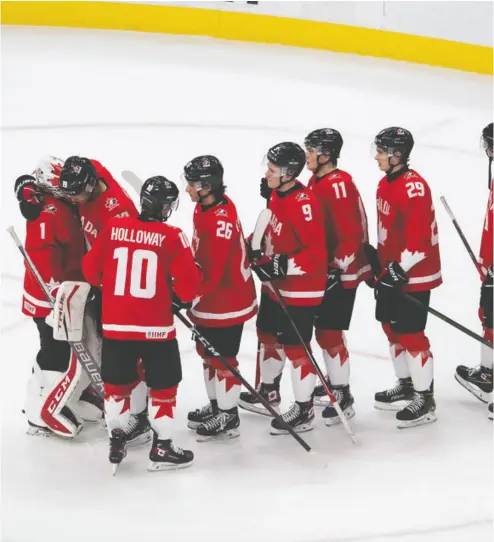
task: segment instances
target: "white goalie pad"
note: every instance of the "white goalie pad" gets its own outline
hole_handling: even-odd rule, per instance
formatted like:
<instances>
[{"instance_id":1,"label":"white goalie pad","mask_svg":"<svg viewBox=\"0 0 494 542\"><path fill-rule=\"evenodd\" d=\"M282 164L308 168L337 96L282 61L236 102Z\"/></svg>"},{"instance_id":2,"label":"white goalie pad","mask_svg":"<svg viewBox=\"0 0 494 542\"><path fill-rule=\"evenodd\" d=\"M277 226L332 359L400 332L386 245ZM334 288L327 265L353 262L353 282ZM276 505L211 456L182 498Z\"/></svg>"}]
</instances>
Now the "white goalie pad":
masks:
<instances>
[{"instance_id":1,"label":"white goalie pad","mask_svg":"<svg viewBox=\"0 0 494 542\"><path fill-rule=\"evenodd\" d=\"M87 299L91 287L88 283L71 281L66 281L61 284L58 290L53 310L53 335L56 340L78 342L82 340L84 328L84 317Z\"/></svg>"}]
</instances>

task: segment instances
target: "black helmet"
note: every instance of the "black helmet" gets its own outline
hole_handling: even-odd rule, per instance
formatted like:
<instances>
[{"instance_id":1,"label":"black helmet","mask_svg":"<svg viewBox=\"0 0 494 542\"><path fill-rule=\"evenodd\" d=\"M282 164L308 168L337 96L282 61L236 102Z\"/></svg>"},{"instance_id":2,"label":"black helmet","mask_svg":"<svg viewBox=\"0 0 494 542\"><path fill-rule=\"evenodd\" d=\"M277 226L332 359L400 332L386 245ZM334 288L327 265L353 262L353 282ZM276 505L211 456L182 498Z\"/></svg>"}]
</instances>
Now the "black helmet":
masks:
<instances>
[{"instance_id":1,"label":"black helmet","mask_svg":"<svg viewBox=\"0 0 494 542\"><path fill-rule=\"evenodd\" d=\"M155 176L146 180L143 185L140 193L141 213L141 217L164 222L169 218L172 212L178 208L179 196L179 191L176 184L162 176Z\"/></svg>"},{"instance_id":2,"label":"black helmet","mask_svg":"<svg viewBox=\"0 0 494 542\"><path fill-rule=\"evenodd\" d=\"M297 144L292 142L282 142L270 148L266 156L267 160L281 168L281 178L290 174L292 180L296 179L303 169L306 162L305 153L301 147Z\"/></svg>"},{"instance_id":3,"label":"black helmet","mask_svg":"<svg viewBox=\"0 0 494 542\"><path fill-rule=\"evenodd\" d=\"M203 189L209 189L212 191L218 191L224 187L223 182L224 169L219 159L211 155L204 155L195 158L186 164L182 178L188 183L198 184L197 188L200 190Z\"/></svg>"},{"instance_id":4,"label":"black helmet","mask_svg":"<svg viewBox=\"0 0 494 542\"><path fill-rule=\"evenodd\" d=\"M343 145L343 140L341 135L337 130L329 128L325 128L321 129L316 129L307 135L304 141L304 146L307 148L316 150L318 155L323 154L329 155L331 161L333 162L338 159Z\"/></svg>"},{"instance_id":5,"label":"black helmet","mask_svg":"<svg viewBox=\"0 0 494 542\"><path fill-rule=\"evenodd\" d=\"M97 175L96 170L90 159L84 157L74 156L70 156L65 162L60 173L59 187L63 193L69 196L76 196L84 192L92 193L97 181Z\"/></svg>"},{"instance_id":6,"label":"black helmet","mask_svg":"<svg viewBox=\"0 0 494 542\"><path fill-rule=\"evenodd\" d=\"M493 153L493 124L492 122L486 126L482 131L482 145L484 149L488 155L492 155Z\"/></svg>"},{"instance_id":7,"label":"black helmet","mask_svg":"<svg viewBox=\"0 0 494 542\"><path fill-rule=\"evenodd\" d=\"M407 161L414 145L413 135L406 129L399 127L392 127L381 130L375 137L374 142L375 146L387 150L389 155L399 152L401 153L400 161L404 163Z\"/></svg>"}]
</instances>

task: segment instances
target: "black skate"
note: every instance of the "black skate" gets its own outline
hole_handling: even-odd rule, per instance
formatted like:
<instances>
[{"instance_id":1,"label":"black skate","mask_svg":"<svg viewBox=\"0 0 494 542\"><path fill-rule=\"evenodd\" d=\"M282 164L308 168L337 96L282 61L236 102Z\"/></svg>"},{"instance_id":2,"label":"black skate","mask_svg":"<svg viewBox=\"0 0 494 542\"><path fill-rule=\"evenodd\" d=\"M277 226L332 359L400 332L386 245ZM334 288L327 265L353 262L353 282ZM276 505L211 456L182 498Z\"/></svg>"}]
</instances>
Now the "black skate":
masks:
<instances>
[{"instance_id":1,"label":"black skate","mask_svg":"<svg viewBox=\"0 0 494 542\"><path fill-rule=\"evenodd\" d=\"M256 391L270 404L277 413L279 413L279 407L281 400L279 389L280 376L275 380L275 384L260 384ZM267 416L271 416L271 414L257 397L249 392L240 392L239 408Z\"/></svg>"},{"instance_id":2,"label":"black skate","mask_svg":"<svg viewBox=\"0 0 494 542\"><path fill-rule=\"evenodd\" d=\"M118 467L127 454L126 447L126 441L127 435L123 430L119 429L114 429L111 433L110 441L109 460L113 467L113 475L115 475L117 471Z\"/></svg>"},{"instance_id":3,"label":"black skate","mask_svg":"<svg viewBox=\"0 0 494 542\"><path fill-rule=\"evenodd\" d=\"M493 370L482 366L471 368L461 365L456 368L455 379L466 389L482 402L488 403L490 395L493 390Z\"/></svg>"},{"instance_id":4,"label":"black skate","mask_svg":"<svg viewBox=\"0 0 494 542\"><path fill-rule=\"evenodd\" d=\"M309 431L313 429L314 413L312 401L304 403L295 402L292 406L289 411L283 414L282 418L295 432L299 433ZM272 419L270 434L273 435L289 434L287 430L277 419Z\"/></svg>"},{"instance_id":5,"label":"black skate","mask_svg":"<svg viewBox=\"0 0 494 542\"><path fill-rule=\"evenodd\" d=\"M128 425L125 431L127 439L127 446L132 447L144 444L150 441L152 437L148 414L146 410L138 414L131 414Z\"/></svg>"},{"instance_id":6,"label":"black skate","mask_svg":"<svg viewBox=\"0 0 494 542\"><path fill-rule=\"evenodd\" d=\"M493 412L493 404L491 401L488 406L488 417L491 421L492 420L494 419Z\"/></svg>"},{"instance_id":7,"label":"black skate","mask_svg":"<svg viewBox=\"0 0 494 542\"><path fill-rule=\"evenodd\" d=\"M399 379L395 387L375 394L375 408L379 410L386 410L395 411L403 409L408 403L414 399L414 393L413 383L410 377L403 379Z\"/></svg>"},{"instance_id":8,"label":"black skate","mask_svg":"<svg viewBox=\"0 0 494 542\"><path fill-rule=\"evenodd\" d=\"M152 447L149 456L150 460L148 464L147 470L151 472L163 470L172 470L186 468L192 465L194 457L193 451L187 450L183 450L173 444L172 440L159 440L156 434L154 434Z\"/></svg>"},{"instance_id":9,"label":"black skate","mask_svg":"<svg viewBox=\"0 0 494 542\"><path fill-rule=\"evenodd\" d=\"M220 410L212 417L207 421L201 424L197 428L197 442L205 442L215 440L226 440L236 438L240 436L239 426L240 422L237 408L232 408L231 410L225 411Z\"/></svg>"},{"instance_id":10,"label":"black skate","mask_svg":"<svg viewBox=\"0 0 494 542\"><path fill-rule=\"evenodd\" d=\"M416 392L413 401L402 410L396 413L396 418L398 421L398 428L402 429L434 422L438 419L435 414L436 404L432 392L427 391L425 392Z\"/></svg>"},{"instance_id":11,"label":"black skate","mask_svg":"<svg viewBox=\"0 0 494 542\"><path fill-rule=\"evenodd\" d=\"M332 391L346 419L354 418L355 414L353 407L354 399L350 391L349 385L344 386L334 386ZM341 420L333 404L329 403L322 413L322 417L325 421L325 425L329 426L341 423Z\"/></svg>"},{"instance_id":12,"label":"black skate","mask_svg":"<svg viewBox=\"0 0 494 542\"><path fill-rule=\"evenodd\" d=\"M199 409L197 409L188 413L188 421L187 425L189 429L195 430L202 424L206 422L212 418L218 413L218 409L217 400L212 400L207 405Z\"/></svg>"},{"instance_id":13,"label":"black skate","mask_svg":"<svg viewBox=\"0 0 494 542\"><path fill-rule=\"evenodd\" d=\"M324 387L322 383L315 386L314 391L314 406L327 406L330 402L329 398ZM324 380L325 380L327 386L331 391L331 383L329 377L325 376Z\"/></svg>"}]
</instances>

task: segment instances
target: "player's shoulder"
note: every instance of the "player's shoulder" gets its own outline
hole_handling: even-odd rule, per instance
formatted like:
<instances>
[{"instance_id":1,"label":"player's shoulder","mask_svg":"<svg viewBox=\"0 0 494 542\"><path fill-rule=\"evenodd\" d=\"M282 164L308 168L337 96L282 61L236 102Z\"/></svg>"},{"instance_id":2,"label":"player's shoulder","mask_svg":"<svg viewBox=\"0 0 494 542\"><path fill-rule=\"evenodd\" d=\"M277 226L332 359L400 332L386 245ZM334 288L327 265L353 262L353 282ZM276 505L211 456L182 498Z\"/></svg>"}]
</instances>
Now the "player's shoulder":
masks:
<instances>
[{"instance_id":1,"label":"player's shoulder","mask_svg":"<svg viewBox=\"0 0 494 542\"><path fill-rule=\"evenodd\" d=\"M224 200L219 204L205 211L204 215L208 223L216 225L219 220L226 222L235 222L237 215L235 206L230 198L225 197Z\"/></svg>"},{"instance_id":2,"label":"player's shoulder","mask_svg":"<svg viewBox=\"0 0 494 542\"><path fill-rule=\"evenodd\" d=\"M316 201L315 197L312 190L301 183L298 180L297 183L293 190L289 195L289 199L293 205L297 206L302 205Z\"/></svg>"},{"instance_id":3,"label":"player's shoulder","mask_svg":"<svg viewBox=\"0 0 494 542\"><path fill-rule=\"evenodd\" d=\"M326 177L328 182L333 183L342 183L340 182L349 183L353 183L353 179L351 175L347 172L343 170L337 169L329 173Z\"/></svg>"},{"instance_id":4,"label":"player's shoulder","mask_svg":"<svg viewBox=\"0 0 494 542\"><path fill-rule=\"evenodd\" d=\"M409 169L402 175L402 179L408 182L412 182L419 181L426 183L426 181L416 170L412 169Z\"/></svg>"},{"instance_id":5,"label":"player's shoulder","mask_svg":"<svg viewBox=\"0 0 494 542\"><path fill-rule=\"evenodd\" d=\"M69 214L74 214L70 208L70 204L62 201L50 195L44 195L44 206L41 212L38 220L55 219L59 216L64 217Z\"/></svg>"}]
</instances>

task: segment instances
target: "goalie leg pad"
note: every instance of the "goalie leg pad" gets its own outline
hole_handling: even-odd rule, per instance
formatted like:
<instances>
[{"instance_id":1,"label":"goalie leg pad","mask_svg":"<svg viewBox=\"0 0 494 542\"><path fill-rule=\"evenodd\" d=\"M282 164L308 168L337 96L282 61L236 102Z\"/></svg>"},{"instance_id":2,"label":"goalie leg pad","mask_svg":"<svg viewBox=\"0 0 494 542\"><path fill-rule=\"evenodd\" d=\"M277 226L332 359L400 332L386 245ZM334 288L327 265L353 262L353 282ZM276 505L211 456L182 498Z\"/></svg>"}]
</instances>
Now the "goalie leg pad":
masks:
<instances>
[{"instance_id":1,"label":"goalie leg pad","mask_svg":"<svg viewBox=\"0 0 494 542\"><path fill-rule=\"evenodd\" d=\"M40 427L46 427L54 433L65 438L74 438L83 427L82 421L70 406L69 402L81 375L82 369L77 361L76 356L72 353L67 371L63 373L54 371L40 371L39 378L34 372L28 383L25 410L26 416L30 423Z\"/></svg>"}]
</instances>

